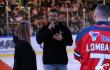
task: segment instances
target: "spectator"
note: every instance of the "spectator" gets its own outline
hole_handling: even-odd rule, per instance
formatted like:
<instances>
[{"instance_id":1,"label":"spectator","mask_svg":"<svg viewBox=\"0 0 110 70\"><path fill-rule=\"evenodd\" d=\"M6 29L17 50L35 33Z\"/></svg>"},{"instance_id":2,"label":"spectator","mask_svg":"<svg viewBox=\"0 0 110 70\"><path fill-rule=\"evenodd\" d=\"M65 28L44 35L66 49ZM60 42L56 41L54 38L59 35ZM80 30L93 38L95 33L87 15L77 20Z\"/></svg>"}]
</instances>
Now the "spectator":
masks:
<instances>
[{"instance_id":1,"label":"spectator","mask_svg":"<svg viewBox=\"0 0 110 70\"><path fill-rule=\"evenodd\" d=\"M6 4L5 3L3 0L0 0L0 15L4 13L5 11Z\"/></svg>"},{"instance_id":2,"label":"spectator","mask_svg":"<svg viewBox=\"0 0 110 70\"><path fill-rule=\"evenodd\" d=\"M3 29L1 27L0 29L0 35L2 36L4 33Z\"/></svg>"}]
</instances>

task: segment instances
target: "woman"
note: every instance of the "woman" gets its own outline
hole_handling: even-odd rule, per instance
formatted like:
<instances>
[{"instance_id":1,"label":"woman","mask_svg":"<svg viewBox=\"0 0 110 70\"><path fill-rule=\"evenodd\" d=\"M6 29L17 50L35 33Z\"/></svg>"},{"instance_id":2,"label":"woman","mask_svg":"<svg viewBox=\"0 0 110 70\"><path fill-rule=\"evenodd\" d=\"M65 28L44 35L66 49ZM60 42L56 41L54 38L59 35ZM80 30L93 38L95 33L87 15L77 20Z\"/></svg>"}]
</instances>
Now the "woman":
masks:
<instances>
[{"instance_id":1,"label":"woman","mask_svg":"<svg viewBox=\"0 0 110 70\"><path fill-rule=\"evenodd\" d=\"M15 44L15 48L14 61L14 65L13 70L37 70L36 60L36 56L34 50L32 48L31 44L30 37L32 33L31 25L28 23L30 22L24 21L22 22L18 25L18 27L16 32L16 36L13 37L13 40Z\"/></svg>"}]
</instances>

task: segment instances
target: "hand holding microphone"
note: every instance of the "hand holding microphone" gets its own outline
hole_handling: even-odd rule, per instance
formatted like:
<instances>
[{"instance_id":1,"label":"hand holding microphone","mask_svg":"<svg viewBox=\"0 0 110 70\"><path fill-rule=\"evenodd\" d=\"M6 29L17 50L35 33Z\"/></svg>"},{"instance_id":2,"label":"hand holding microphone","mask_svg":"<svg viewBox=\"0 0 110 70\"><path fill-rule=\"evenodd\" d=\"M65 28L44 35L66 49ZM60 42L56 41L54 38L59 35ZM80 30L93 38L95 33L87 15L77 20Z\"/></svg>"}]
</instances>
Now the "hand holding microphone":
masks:
<instances>
[{"instance_id":1,"label":"hand holding microphone","mask_svg":"<svg viewBox=\"0 0 110 70\"><path fill-rule=\"evenodd\" d=\"M52 20L48 27L49 29L50 30L55 28L55 22L53 21Z\"/></svg>"}]
</instances>

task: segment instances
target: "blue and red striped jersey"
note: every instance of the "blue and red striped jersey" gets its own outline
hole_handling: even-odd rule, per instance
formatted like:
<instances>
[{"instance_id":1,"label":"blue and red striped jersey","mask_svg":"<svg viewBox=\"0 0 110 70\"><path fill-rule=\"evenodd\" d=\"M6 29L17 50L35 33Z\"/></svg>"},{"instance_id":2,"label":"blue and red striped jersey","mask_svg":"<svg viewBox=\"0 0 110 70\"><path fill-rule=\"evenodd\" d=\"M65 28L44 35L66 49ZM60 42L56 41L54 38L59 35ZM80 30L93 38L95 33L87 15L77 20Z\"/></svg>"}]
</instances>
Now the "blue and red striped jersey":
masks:
<instances>
[{"instance_id":1,"label":"blue and red striped jersey","mask_svg":"<svg viewBox=\"0 0 110 70\"><path fill-rule=\"evenodd\" d=\"M75 59L79 60L81 64L81 66L80 70L110 70L110 26L104 26L96 25L92 25L94 26L90 26L86 28L85 28L79 32L79 33L76 38L75 42L76 44L76 48L74 50L74 55Z\"/></svg>"}]
</instances>

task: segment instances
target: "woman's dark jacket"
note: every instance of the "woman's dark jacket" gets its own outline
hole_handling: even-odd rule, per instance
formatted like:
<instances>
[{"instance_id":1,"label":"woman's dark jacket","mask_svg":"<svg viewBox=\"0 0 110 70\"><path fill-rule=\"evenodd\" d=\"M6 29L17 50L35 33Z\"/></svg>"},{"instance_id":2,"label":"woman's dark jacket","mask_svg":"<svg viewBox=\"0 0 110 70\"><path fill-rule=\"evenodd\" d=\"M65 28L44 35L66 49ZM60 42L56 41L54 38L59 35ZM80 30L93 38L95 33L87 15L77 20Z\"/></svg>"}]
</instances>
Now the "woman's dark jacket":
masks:
<instances>
[{"instance_id":1,"label":"woman's dark jacket","mask_svg":"<svg viewBox=\"0 0 110 70\"><path fill-rule=\"evenodd\" d=\"M13 70L37 70L36 60L36 56L34 50L33 50L31 45L27 42L26 41L20 40L15 36L13 37L13 41L15 44L15 48L14 61L14 65Z\"/></svg>"}]
</instances>

